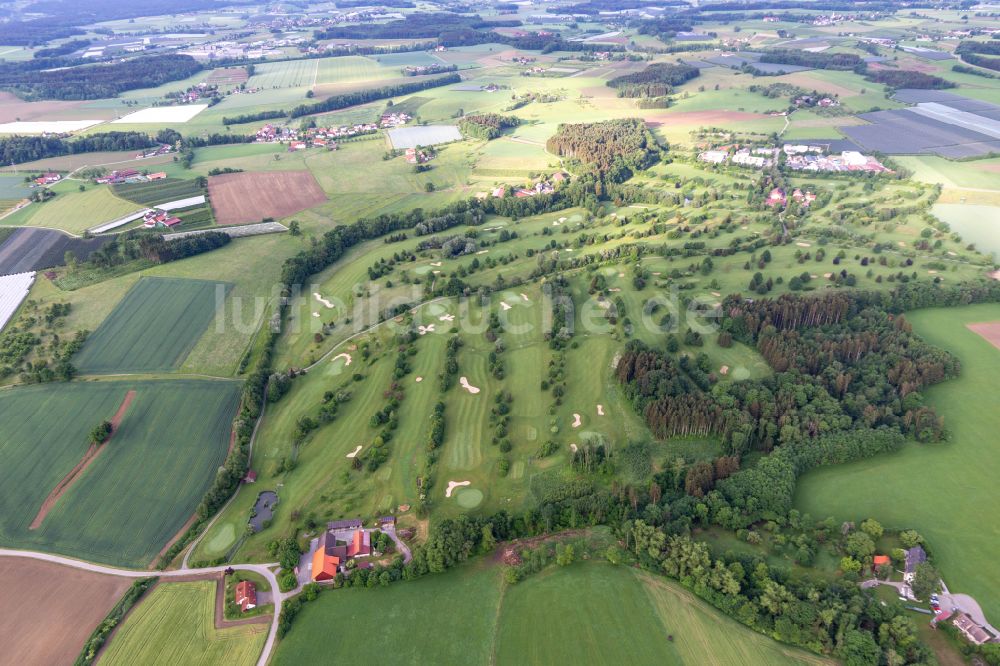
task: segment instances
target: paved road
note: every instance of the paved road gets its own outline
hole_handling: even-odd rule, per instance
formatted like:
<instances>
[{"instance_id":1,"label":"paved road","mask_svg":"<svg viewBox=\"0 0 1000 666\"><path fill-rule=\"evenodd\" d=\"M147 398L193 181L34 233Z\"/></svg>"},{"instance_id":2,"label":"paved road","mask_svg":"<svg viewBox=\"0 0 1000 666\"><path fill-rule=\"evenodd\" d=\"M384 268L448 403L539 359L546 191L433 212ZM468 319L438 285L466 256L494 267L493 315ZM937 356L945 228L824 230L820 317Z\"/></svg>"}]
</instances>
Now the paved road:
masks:
<instances>
[{"instance_id":1,"label":"paved road","mask_svg":"<svg viewBox=\"0 0 1000 666\"><path fill-rule=\"evenodd\" d=\"M168 571L156 571L125 569L96 564L76 559L48 553L0 548L0 557L15 557L45 561L101 574L131 578L141 578L153 576L164 578L179 577L203 574L213 574L223 572L230 567L235 570L254 572L264 577L270 585L275 608L269 630L268 637L258 661L258 666L266 666L274 647L282 602L294 593L281 593L276 576L270 567L277 567L276 563L264 565L254 564L235 564L199 569L183 569Z\"/></svg>"},{"instance_id":2,"label":"paved road","mask_svg":"<svg viewBox=\"0 0 1000 666\"><path fill-rule=\"evenodd\" d=\"M995 635L1000 637L1000 631L989 623L978 602L971 595L950 592L942 580L942 591L939 595L940 604L943 609L956 609L967 614L976 622ZM885 585L893 587L902 594L904 588L910 589L908 585L902 582L884 581L871 579L859 583L863 590L880 585ZM914 599L911 595L907 598Z\"/></svg>"}]
</instances>

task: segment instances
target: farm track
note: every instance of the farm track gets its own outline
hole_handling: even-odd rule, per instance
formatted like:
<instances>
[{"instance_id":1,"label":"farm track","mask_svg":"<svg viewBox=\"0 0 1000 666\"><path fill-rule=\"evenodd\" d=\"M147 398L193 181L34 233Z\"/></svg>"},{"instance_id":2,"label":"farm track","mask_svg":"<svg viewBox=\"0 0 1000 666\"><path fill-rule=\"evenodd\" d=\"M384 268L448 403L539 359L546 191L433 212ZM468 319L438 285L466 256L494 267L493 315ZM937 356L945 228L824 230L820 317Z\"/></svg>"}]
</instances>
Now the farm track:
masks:
<instances>
[{"instance_id":1,"label":"farm track","mask_svg":"<svg viewBox=\"0 0 1000 666\"><path fill-rule=\"evenodd\" d=\"M113 437L136 393L134 390L129 390L126 394L121 404L110 422L112 426L111 433L100 445L92 443L81 460L55 487L43 502L37 515L29 526L29 530L34 530L40 527L45 518L58 501L69 489L105 448L105 446Z\"/></svg>"}]
</instances>

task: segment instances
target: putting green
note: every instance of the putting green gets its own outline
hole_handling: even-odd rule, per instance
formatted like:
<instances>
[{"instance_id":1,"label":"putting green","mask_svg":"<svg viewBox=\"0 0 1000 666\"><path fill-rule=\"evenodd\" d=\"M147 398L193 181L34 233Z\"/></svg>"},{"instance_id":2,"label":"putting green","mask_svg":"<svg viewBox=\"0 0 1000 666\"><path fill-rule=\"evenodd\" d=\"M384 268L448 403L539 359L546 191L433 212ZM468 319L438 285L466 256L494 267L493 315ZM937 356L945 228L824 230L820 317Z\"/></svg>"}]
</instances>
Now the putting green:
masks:
<instances>
[{"instance_id":1,"label":"putting green","mask_svg":"<svg viewBox=\"0 0 1000 666\"><path fill-rule=\"evenodd\" d=\"M213 553L223 553L236 541L236 531L235 526L231 523L225 523L220 529L205 545L206 551Z\"/></svg>"},{"instance_id":2,"label":"putting green","mask_svg":"<svg viewBox=\"0 0 1000 666\"><path fill-rule=\"evenodd\" d=\"M462 508L471 509L480 505L483 500L484 496L482 491L474 488L464 488L455 493L457 502Z\"/></svg>"}]
</instances>

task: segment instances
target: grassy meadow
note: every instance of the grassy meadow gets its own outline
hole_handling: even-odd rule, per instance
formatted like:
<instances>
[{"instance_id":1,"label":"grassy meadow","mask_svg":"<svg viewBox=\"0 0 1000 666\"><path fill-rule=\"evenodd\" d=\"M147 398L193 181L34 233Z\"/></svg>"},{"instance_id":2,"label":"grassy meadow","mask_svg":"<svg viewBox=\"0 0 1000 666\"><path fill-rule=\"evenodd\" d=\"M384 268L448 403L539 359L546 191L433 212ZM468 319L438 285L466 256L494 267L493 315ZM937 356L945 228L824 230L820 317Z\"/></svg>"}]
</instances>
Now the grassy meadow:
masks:
<instances>
[{"instance_id":1,"label":"grassy meadow","mask_svg":"<svg viewBox=\"0 0 1000 666\"><path fill-rule=\"evenodd\" d=\"M723 616L676 584L649 574L600 562L581 562L565 568L552 567L513 586L504 584L496 567L481 560L442 575L434 575L386 589L363 590L347 589L325 593L304 608L291 633L280 644L273 659L276 664L302 663L333 652L343 659L363 659L373 645L379 645L381 660L388 664L428 663L509 664L633 663L640 664L824 664L824 660L774 642ZM331 633L327 643L314 640L333 621L342 621L361 630ZM461 617L463 622L438 622L426 632L428 618Z\"/></svg>"},{"instance_id":2,"label":"grassy meadow","mask_svg":"<svg viewBox=\"0 0 1000 666\"><path fill-rule=\"evenodd\" d=\"M936 445L910 444L901 452L851 464L825 468L808 473L800 481L796 495L797 507L816 516L832 515L841 520L858 520L873 515L886 525L916 529L928 540L937 564L951 590L973 595L993 622L1000 620L1000 569L994 556L1000 536L1000 528L982 518L996 506L995 485L1000 466L994 450L995 434L1000 428L1000 413L987 407L1000 369L1000 350L966 327L968 323L1000 321L1000 305L990 304L943 309L929 309L907 314L907 319L924 339L957 355L963 364L961 377L932 387L925 392L926 401L942 415L951 434L950 441Z\"/></svg>"},{"instance_id":3,"label":"grassy meadow","mask_svg":"<svg viewBox=\"0 0 1000 666\"><path fill-rule=\"evenodd\" d=\"M163 583L156 586L126 618L104 650L100 660L102 664L123 666L142 663L209 664L227 663L236 666L249 666L255 663L262 649L267 636L268 624L249 624L221 629L214 628L216 581Z\"/></svg>"},{"instance_id":4,"label":"grassy meadow","mask_svg":"<svg viewBox=\"0 0 1000 666\"><path fill-rule=\"evenodd\" d=\"M0 497L6 506L21 505L25 510L0 515L0 541L6 546L39 549L122 566L146 566L189 518L225 456L240 386L236 382L178 380L174 381L106 381L20 387L0 392ZM55 504L38 529L28 529L47 496L83 457L88 447L88 433L103 420L113 417L129 390L136 393L116 433Z\"/></svg>"}]
</instances>

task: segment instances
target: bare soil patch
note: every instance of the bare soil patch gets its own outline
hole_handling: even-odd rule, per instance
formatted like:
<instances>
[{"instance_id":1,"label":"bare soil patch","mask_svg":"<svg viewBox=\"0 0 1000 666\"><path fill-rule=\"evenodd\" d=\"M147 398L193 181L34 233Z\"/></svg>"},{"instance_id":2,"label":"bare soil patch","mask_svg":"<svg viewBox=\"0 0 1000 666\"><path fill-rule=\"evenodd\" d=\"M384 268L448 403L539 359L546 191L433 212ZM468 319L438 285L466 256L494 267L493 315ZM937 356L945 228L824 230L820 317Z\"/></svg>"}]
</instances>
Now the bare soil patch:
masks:
<instances>
[{"instance_id":1,"label":"bare soil patch","mask_svg":"<svg viewBox=\"0 0 1000 666\"><path fill-rule=\"evenodd\" d=\"M995 348L1000 349L1000 321L996 322L989 322L968 324L967 328L979 335L992 344Z\"/></svg>"},{"instance_id":2,"label":"bare soil patch","mask_svg":"<svg viewBox=\"0 0 1000 666\"><path fill-rule=\"evenodd\" d=\"M93 629L98 625L130 585L131 579L88 572L47 562L18 558L0 558L0 636L4 636L4 648L0 662L6 664L72 664Z\"/></svg>"},{"instance_id":3,"label":"bare soil patch","mask_svg":"<svg viewBox=\"0 0 1000 666\"><path fill-rule=\"evenodd\" d=\"M243 224L260 221L264 218L280 219L327 201L326 195L309 170L225 174L210 177L208 186L210 198L217 222L221 225Z\"/></svg>"},{"instance_id":4,"label":"bare soil patch","mask_svg":"<svg viewBox=\"0 0 1000 666\"><path fill-rule=\"evenodd\" d=\"M242 67L236 67L232 68L220 68L213 70L207 79L207 83L216 85L235 84L245 83L248 79L247 70Z\"/></svg>"},{"instance_id":5,"label":"bare soil patch","mask_svg":"<svg viewBox=\"0 0 1000 666\"><path fill-rule=\"evenodd\" d=\"M30 531L40 527L45 518L58 501L72 485L94 461L117 430L128 408L135 396L135 390L129 390L114 416L111 418L112 432L108 439L100 446L92 444L79 462L53 489L42 504L38 512L29 527Z\"/></svg>"},{"instance_id":6,"label":"bare soil patch","mask_svg":"<svg viewBox=\"0 0 1000 666\"><path fill-rule=\"evenodd\" d=\"M106 120L115 118L115 108L94 108L80 109L86 102L76 101L45 101L27 102L8 92L0 92L0 122L47 120L73 120L85 118Z\"/></svg>"}]
</instances>

